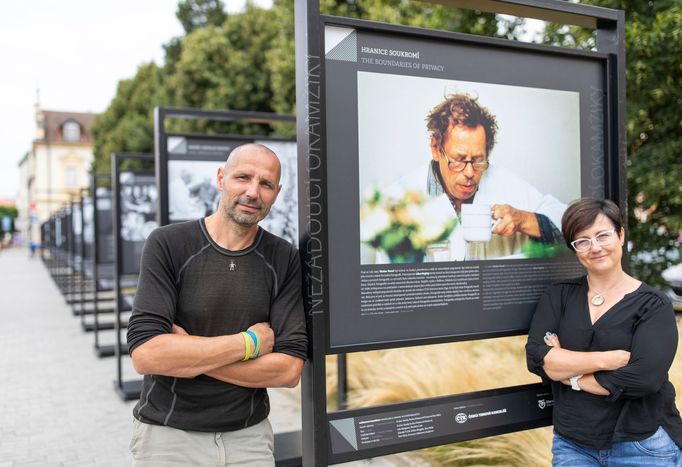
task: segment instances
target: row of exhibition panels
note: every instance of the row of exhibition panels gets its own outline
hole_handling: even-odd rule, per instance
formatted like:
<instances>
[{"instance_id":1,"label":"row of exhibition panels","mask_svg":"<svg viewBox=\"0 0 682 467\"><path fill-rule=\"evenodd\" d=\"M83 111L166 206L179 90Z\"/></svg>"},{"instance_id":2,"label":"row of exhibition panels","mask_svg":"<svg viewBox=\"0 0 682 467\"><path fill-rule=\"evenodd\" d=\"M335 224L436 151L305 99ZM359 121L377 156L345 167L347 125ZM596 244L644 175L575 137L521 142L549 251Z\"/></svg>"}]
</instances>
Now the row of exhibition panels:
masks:
<instances>
[{"instance_id":1,"label":"row of exhibition panels","mask_svg":"<svg viewBox=\"0 0 682 467\"><path fill-rule=\"evenodd\" d=\"M263 226L297 245L298 227L296 164L296 142L279 138L226 135L216 136L157 132L155 154L111 154L112 173L91 175L90 186L82 190L41 225L41 258L84 332L92 333L95 354L100 358L113 357L117 361L113 388L124 401L140 398L142 378L134 372L128 353L125 331L131 314L140 268L140 261L145 239L159 225L196 219L209 215L217 208L219 193L216 186L216 174L233 148L244 143L257 142L268 146L280 156L283 165L282 192ZM253 112L207 112L182 109L157 109L157 115L173 116L180 111L185 118L213 119L268 122L273 121L293 121L293 118ZM300 431L276 435L277 465L298 465L300 461Z\"/></svg>"},{"instance_id":2,"label":"row of exhibition panels","mask_svg":"<svg viewBox=\"0 0 682 467\"><path fill-rule=\"evenodd\" d=\"M489 285L499 297L518 288L497 283L498 267L506 277L547 282L549 272L562 273L575 266L550 259L518 259L450 264L363 264L360 259L358 197L366 185L359 177L372 171L407 176L413 156L430 147L423 137L423 115L450 89L470 90L476 96L489 89L498 108L514 109L508 121L528 121L518 130L520 151L514 150L514 164L541 175L537 157L520 164L518 154L548 154L547 160L565 160L556 155L557 142L540 131L550 146L548 151L529 151L527 141L537 140L537 122L557 113L553 103L545 113L528 106L526 91L546 103L559 94L572 98L570 118L580 130L569 133L581 171L575 181L582 195L605 196L617 202L625 199L624 13L619 11L548 0L505 0L486 2L484 10L596 28L597 51L568 50L558 47L321 15L318 0L297 0L295 9L297 142L300 183L283 179L282 206L274 205L272 214L283 223L265 228L281 236L300 240L310 352L302 377L302 434L281 445L302 449L304 465L327 465L551 425L553 399L550 388L537 383L334 411L328 407L327 362L328 355L516 335L525 332L533 304L529 300L485 308L482 293L468 303L456 301L418 312L363 313L361 280L376 274L393 280L407 270L414 285L429 273L439 277L429 283L438 284L445 274L475 273L472 282L481 283L481 271L490 273ZM165 130L165 109L156 112L153 167L156 200L153 218L130 214L130 223L143 232L152 228L151 220L161 225L207 214L212 190L197 187L206 176L212 178L232 147L253 138L171 133ZM117 317L113 324L119 334L128 311L125 296L133 291L137 275L126 269L126 250L139 262L139 253L123 241L121 204L119 186L147 175L138 171L153 170L143 161L118 165L116 156L112 173L112 288L108 296ZM80 266L74 255L70 260L62 239L47 250L62 283ZM283 139L266 142L283 146L275 150L283 159L283 177L296 176L296 169L288 172L283 154L294 142ZM233 121L233 115L198 115L190 111L175 116ZM282 460L280 437L275 438L275 457ZM411 60L389 60L391 54L410 54ZM114 352L124 362L125 352L114 343ZM511 105L503 96L517 96L520 105ZM300 209L299 236L294 205ZM471 2L448 0L471 9ZM389 287L376 286L377 292L389 294ZM95 182L89 194L92 198L98 189ZM560 180L565 175L552 165Z\"/></svg>"}]
</instances>

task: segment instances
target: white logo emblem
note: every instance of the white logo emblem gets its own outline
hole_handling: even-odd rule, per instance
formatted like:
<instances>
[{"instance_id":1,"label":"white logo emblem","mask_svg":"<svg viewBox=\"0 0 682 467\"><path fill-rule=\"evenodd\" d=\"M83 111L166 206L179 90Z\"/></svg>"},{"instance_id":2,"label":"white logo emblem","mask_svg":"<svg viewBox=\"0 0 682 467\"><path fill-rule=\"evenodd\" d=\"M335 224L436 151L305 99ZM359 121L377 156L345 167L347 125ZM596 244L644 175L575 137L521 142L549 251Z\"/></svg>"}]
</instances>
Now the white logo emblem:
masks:
<instances>
[{"instance_id":1,"label":"white logo emblem","mask_svg":"<svg viewBox=\"0 0 682 467\"><path fill-rule=\"evenodd\" d=\"M540 409L544 409L546 406L546 401L543 399L539 399L538 402L538 406Z\"/></svg>"},{"instance_id":2,"label":"white logo emblem","mask_svg":"<svg viewBox=\"0 0 682 467\"><path fill-rule=\"evenodd\" d=\"M456 422L461 424L466 422L468 418L466 414L464 413L458 413L455 418Z\"/></svg>"},{"instance_id":3,"label":"white logo emblem","mask_svg":"<svg viewBox=\"0 0 682 467\"><path fill-rule=\"evenodd\" d=\"M229 269L230 271L234 271L236 267L236 263L233 261L235 260L231 260L229 265Z\"/></svg>"}]
</instances>

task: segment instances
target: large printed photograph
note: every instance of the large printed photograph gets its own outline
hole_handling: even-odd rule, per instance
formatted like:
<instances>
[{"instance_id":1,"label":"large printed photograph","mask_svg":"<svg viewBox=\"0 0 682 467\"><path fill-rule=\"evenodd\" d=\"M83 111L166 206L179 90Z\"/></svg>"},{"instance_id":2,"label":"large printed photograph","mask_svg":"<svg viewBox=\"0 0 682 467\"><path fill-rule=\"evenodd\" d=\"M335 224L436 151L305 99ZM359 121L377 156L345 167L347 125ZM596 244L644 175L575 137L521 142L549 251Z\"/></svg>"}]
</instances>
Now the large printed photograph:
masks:
<instances>
[{"instance_id":1,"label":"large printed photograph","mask_svg":"<svg viewBox=\"0 0 682 467\"><path fill-rule=\"evenodd\" d=\"M172 159L168 161L168 205L170 222L179 222L201 218L209 215L217 210L220 199L220 193L217 187L217 170L225 164L225 160L200 160L195 159ZM298 204L296 143L286 141L254 141L273 150L279 157L282 167L280 183L282 188L269 214L260 224L266 230L296 245L298 244Z\"/></svg>"},{"instance_id":2,"label":"large printed photograph","mask_svg":"<svg viewBox=\"0 0 682 467\"><path fill-rule=\"evenodd\" d=\"M580 93L546 89L366 72L358 72L358 116L360 251L361 265L550 257L567 251L560 232L562 214L570 201L580 196Z\"/></svg>"},{"instance_id":3,"label":"large printed photograph","mask_svg":"<svg viewBox=\"0 0 682 467\"><path fill-rule=\"evenodd\" d=\"M119 176L120 210L120 231L122 252L121 256L122 274L129 274L134 275L139 274L139 260L145 240L158 225L156 221L156 203L158 194L154 175L131 172L121 172Z\"/></svg>"}]
</instances>

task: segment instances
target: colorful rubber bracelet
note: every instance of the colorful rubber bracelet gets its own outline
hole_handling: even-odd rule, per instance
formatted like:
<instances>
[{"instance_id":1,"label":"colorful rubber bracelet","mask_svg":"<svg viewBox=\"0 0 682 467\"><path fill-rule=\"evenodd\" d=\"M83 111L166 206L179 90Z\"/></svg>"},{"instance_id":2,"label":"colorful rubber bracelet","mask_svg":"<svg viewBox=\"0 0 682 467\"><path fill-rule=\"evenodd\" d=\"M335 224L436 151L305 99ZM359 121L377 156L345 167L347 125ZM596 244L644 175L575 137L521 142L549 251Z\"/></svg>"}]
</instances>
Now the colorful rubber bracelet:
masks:
<instances>
[{"instance_id":1,"label":"colorful rubber bracelet","mask_svg":"<svg viewBox=\"0 0 682 467\"><path fill-rule=\"evenodd\" d=\"M261 342L258 338L257 334L253 331L249 330L245 331L251 336L254 342L255 350L253 351L252 358L255 358L259 356L261 346Z\"/></svg>"},{"instance_id":2,"label":"colorful rubber bracelet","mask_svg":"<svg viewBox=\"0 0 682 467\"><path fill-rule=\"evenodd\" d=\"M241 332L242 337L243 336L245 343L245 356L242 361L246 361L252 358L252 347L251 337L245 332Z\"/></svg>"}]
</instances>

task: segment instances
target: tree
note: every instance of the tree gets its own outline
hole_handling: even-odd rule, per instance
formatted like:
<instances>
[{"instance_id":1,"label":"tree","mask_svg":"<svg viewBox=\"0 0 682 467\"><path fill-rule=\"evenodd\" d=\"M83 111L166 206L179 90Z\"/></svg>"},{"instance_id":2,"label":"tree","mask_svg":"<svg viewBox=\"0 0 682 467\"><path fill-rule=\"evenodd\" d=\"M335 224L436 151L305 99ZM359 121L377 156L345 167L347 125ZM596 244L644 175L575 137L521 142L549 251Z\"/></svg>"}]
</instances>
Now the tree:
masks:
<instances>
[{"instance_id":1,"label":"tree","mask_svg":"<svg viewBox=\"0 0 682 467\"><path fill-rule=\"evenodd\" d=\"M226 20L228 16L225 12L222 0L181 0L178 4L176 15L187 35L195 30L211 26L220 27Z\"/></svg>"},{"instance_id":2,"label":"tree","mask_svg":"<svg viewBox=\"0 0 682 467\"><path fill-rule=\"evenodd\" d=\"M676 0L638 1L632 0L586 0L582 2L610 8L624 9L626 13L626 56L627 148L628 223L631 248L630 263L634 275L651 284L662 284L661 271L680 260L680 245L682 238L682 133L682 56L679 45L682 41L682 1ZM595 44L592 32L580 28L551 25L547 30L547 42L589 49Z\"/></svg>"},{"instance_id":3,"label":"tree","mask_svg":"<svg viewBox=\"0 0 682 467\"><path fill-rule=\"evenodd\" d=\"M272 90L266 55L271 48L276 31L273 12L247 4L246 11L230 16L221 27L206 27L191 33L182 40L182 52L169 79L170 99L176 106L207 109L221 109L272 112ZM273 131L269 125L257 125L231 124L201 121L186 121L174 123L173 130L196 131L215 133L268 134Z\"/></svg>"},{"instance_id":4,"label":"tree","mask_svg":"<svg viewBox=\"0 0 682 467\"><path fill-rule=\"evenodd\" d=\"M219 0L181 0L178 5L175 17L180 21L186 36L197 29L203 28L208 26L221 27L226 20L228 16L225 12L223 2ZM169 75L174 72L174 66L180 58L182 51L182 36L173 38L163 46L165 51L165 55L164 72Z\"/></svg>"},{"instance_id":5,"label":"tree","mask_svg":"<svg viewBox=\"0 0 682 467\"><path fill-rule=\"evenodd\" d=\"M497 37L515 38L525 22L521 19L502 19L493 14L452 8L440 5L401 0L321 0L320 8L322 13L332 15L387 22L397 24ZM273 7L276 24L281 25L273 42L273 46L268 53L268 66L271 78L273 96L272 107L277 113L295 113L294 13L293 8L294 0L275 0Z\"/></svg>"},{"instance_id":6,"label":"tree","mask_svg":"<svg viewBox=\"0 0 682 467\"><path fill-rule=\"evenodd\" d=\"M130 79L120 81L115 96L106 111L98 115L93 125L92 130L94 141L94 150L93 173L109 173L111 169L110 157L113 152L151 152L153 148L153 108L158 105L163 105L162 94L163 81L161 71L157 65L152 62L139 67L135 76Z\"/></svg>"}]
</instances>

